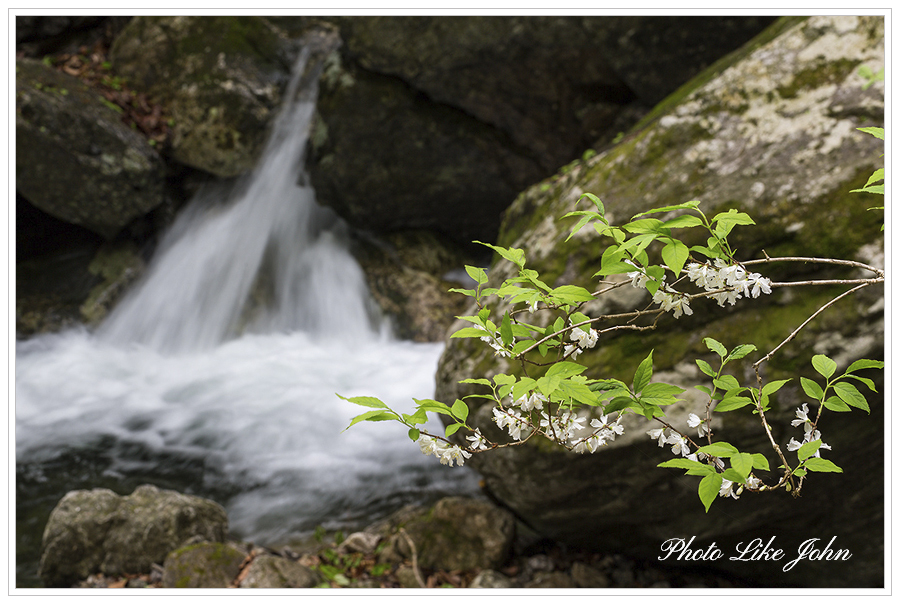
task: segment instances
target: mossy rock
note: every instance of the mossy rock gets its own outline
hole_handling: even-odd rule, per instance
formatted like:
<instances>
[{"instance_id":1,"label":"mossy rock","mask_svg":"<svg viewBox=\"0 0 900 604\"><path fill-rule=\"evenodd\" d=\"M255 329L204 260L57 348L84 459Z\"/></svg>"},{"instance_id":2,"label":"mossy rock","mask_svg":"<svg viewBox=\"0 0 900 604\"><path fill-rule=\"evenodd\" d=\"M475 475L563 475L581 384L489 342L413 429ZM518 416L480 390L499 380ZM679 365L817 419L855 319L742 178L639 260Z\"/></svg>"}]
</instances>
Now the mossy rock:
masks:
<instances>
[{"instance_id":1,"label":"mossy rock","mask_svg":"<svg viewBox=\"0 0 900 604\"><path fill-rule=\"evenodd\" d=\"M247 555L245 551L231 544L212 542L204 542L186 546L172 552L166 557L163 575L163 586L169 588L229 588L236 578Z\"/></svg>"},{"instance_id":2,"label":"mossy rock","mask_svg":"<svg viewBox=\"0 0 900 604\"><path fill-rule=\"evenodd\" d=\"M552 287L570 283L596 291L601 254L608 244L589 226L565 242L576 219L562 220L585 192L601 197L610 223L620 224L651 208L698 200L707 217L734 207L749 214L758 226L736 228L731 238L740 259L785 256L844 257L883 266L882 215L868 210L882 200L848 190L863 187L869 174L881 165L882 142L856 128L883 125L883 88L879 83L865 90L856 69L865 64L876 72L884 63L883 18L848 16L782 20L743 49L682 88L618 145L577 163L522 193L505 214L500 244L525 250L527 262ZM759 581L761 586L878 586L883 574L881 542L884 402L881 393L867 393L871 416L859 411L822 420L823 439L834 448L828 455L846 473L815 476L805 487L802 500L776 496L715 503L706 515L697 495L697 480L654 466L672 457L645 434L651 425L628 415L626 433L593 455L576 455L534 437L527 445L474 456L468 463L480 472L490 493L541 534L581 546L609 548L655 559L662 541L678 533L716 540L722 548L774 532L782 540L800 542L827 524L861 562L840 575L820 566L796 567L789 577L773 564L721 563L715 567ZM638 364L653 349L654 378L687 387L686 402L667 408L671 420L682 427L689 411L702 412L706 404L692 387L705 378L694 363L697 358L714 361L702 339L713 336L728 348L753 342L759 351L733 367L741 383L756 385L751 364L776 347L811 314L849 287L813 288L777 288L772 295L720 309L713 301L694 301L692 316L662 317L654 332L605 334L596 348L577 357L592 378L616 377L630 383ZM809 360L815 354L829 354L843 368L857 358L884 358L884 287L875 286L835 303L789 341L762 370L764 380L795 378L774 395L767 419L781 448L795 433L789 422L805 397L796 376L816 377ZM519 365L497 357L476 339L452 339L439 363L436 399L448 402L479 391L459 380L521 371ZM762 451L770 460L769 483L780 465L756 416L747 411L721 414L713 426L718 436L746 451ZM862 277L839 267L784 262L753 266L774 281ZM633 311L651 304L648 293L625 286L582 307L589 316ZM492 437L505 437L493 424L488 406L470 398L470 422ZM515 266L497 257L489 271L491 287L514 275ZM548 322L537 313L530 322ZM496 321L506 308L494 309ZM873 371L876 386L884 379Z\"/></svg>"}]
</instances>

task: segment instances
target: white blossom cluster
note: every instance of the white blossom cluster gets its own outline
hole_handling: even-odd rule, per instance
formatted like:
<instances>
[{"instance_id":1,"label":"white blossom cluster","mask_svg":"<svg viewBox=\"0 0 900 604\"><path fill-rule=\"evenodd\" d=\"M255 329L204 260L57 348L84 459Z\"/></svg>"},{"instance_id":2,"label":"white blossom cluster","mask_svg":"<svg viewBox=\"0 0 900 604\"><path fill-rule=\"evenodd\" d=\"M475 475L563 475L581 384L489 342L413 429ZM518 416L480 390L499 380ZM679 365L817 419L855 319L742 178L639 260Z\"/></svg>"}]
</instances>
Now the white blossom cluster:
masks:
<instances>
[{"instance_id":1,"label":"white blossom cluster","mask_svg":"<svg viewBox=\"0 0 900 604\"><path fill-rule=\"evenodd\" d=\"M691 453L687 438L681 434L674 432L667 435L665 428L652 429L646 433L658 442L658 446L672 445L672 453L694 461L702 462L710 457L701 451ZM731 497L738 499L745 486L754 490L759 488L761 481L751 474L744 484L738 484L724 478L719 491L719 497ZM691 412L687 422L690 427L697 428L700 438L710 432L705 420ZM721 459L715 458L714 463L719 470L725 470L725 464Z\"/></svg>"},{"instance_id":2,"label":"white blossom cluster","mask_svg":"<svg viewBox=\"0 0 900 604\"><path fill-rule=\"evenodd\" d=\"M593 453L602 446L606 445L608 441L613 441L617 435L622 435L625 427L621 425L622 416L620 414L613 424L609 422L608 415L604 415L597 419L591 419L590 426L596 429L594 433L587 437L570 442L574 447L574 451L583 454L585 451Z\"/></svg>"},{"instance_id":3,"label":"white blossom cluster","mask_svg":"<svg viewBox=\"0 0 900 604\"><path fill-rule=\"evenodd\" d=\"M708 292L719 290L726 290L711 295L722 307L726 301L733 306L742 296L756 298L762 293L771 294L771 281L757 273L749 272L739 264L729 264L718 258L714 261L715 265L692 263L687 265L687 275L691 281Z\"/></svg>"},{"instance_id":4,"label":"white blossom cluster","mask_svg":"<svg viewBox=\"0 0 900 604\"><path fill-rule=\"evenodd\" d=\"M707 264L691 263L686 266L686 272L689 280L708 292L717 292L710 295L721 307L727 302L732 305L743 296L747 298L758 298L762 293L771 294L771 281L757 273L749 272L739 264L728 264L723 259L716 258L713 265ZM690 297L675 290L662 280L652 299L666 312L672 311L675 318L694 314L689 305ZM649 278L641 269L627 273L634 287L643 288ZM631 261L625 261L637 267Z\"/></svg>"},{"instance_id":5,"label":"white blossom cluster","mask_svg":"<svg viewBox=\"0 0 900 604\"><path fill-rule=\"evenodd\" d=\"M592 329L585 331L578 326L570 331L570 340L575 344L567 344L564 348L564 355L574 360L580 352L586 349L593 348L596 344L598 340L598 334L596 330Z\"/></svg>"},{"instance_id":6,"label":"white blossom cluster","mask_svg":"<svg viewBox=\"0 0 900 604\"><path fill-rule=\"evenodd\" d=\"M441 464L452 466L454 461L461 467L466 459L472 455L458 446L447 443L426 435L421 435L417 441L423 454L428 455L434 454L439 459Z\"/></svg>"},{"instance_id":7,"label":"white blossom cluster","mask_svg":"<svg viewBox=\"0 0 900 604\"><path fill-rule=\"evenodd\" d=\"M495 351L495 356L507 357L511 356L510 352L504 349L492 334L483 326L476 323L474 325L475 328L485 332L487 335L480 337L480 340L491 346Z\"/></svg>"},{"instance_id":8,"label":"white blossom cluster","mask_svg":"<svg viewBox=\"0 0 900 604\"><path fill-rule=\"evenodd\" d=\"M797 419L792 420L791 424L795 427L803 425L804 429L804 438L802 442L798 442L795 438L791 437L790 441L786 444L789 451L797 451L803 444L822 439L820 431L814 428L813 422L808 416L808 406L805 402L796 412ZM819 451L823 449L831 450L830 446L822 441L819 448L814 454L815 457L820 457Z\"/></svg>"}]
</instances>

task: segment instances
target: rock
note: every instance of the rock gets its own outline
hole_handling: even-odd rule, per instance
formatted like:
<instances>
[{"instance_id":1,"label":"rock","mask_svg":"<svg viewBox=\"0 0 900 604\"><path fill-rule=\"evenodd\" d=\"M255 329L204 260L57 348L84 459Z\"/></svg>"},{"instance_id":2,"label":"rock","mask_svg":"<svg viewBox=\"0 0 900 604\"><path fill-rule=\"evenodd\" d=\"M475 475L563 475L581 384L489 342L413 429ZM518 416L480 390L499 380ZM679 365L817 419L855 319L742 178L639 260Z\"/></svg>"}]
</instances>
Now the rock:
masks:
<instances>
[{"instance_id":1,"label":"rock","mask_svg":"<svg viewBox=\"0 0 900 604\"><path fill-rule=\"evenodd\" d=\"M25 198L41 210L61 220L90 229L108 239L113 237L132 221L161 204L165 198L165 168L160 156L141 135L127 127L102 97L77 79L30 59L17 59L16 67L16 186Z\"/></svg>"},{"instance_id":2,"label":"rock","mask_svg":"<svg viewBox=\"0 0 900 604\"><path fill-rule=\"evenodd\" d=\"M167 588L227 588L231 586L247 556L247 552L231 544L212 542L203 542L186 546L171 552L165 558L163 578L163 586Z\"/></svg>"},{"instance_id":3,"label":"rock","mask_svg":"<svg viewBox=\"0 0 900 604\"><path fill-rule=\"evenodd\" d=\"M530 581L523 586L527 588L552 589L566 589L575 588L576 586L571 577L565 573L557 571L547 573L543 572L539 573Z\"/></svg>"},{"instance_id":4,"label":"rock","mask_svg":"<svg viewBox=\"0 0 900 604\"><path fill-rule=\"evenodd\" d=\"M127 242L111 243L101 247L88 267L88 271L102 281L92 289L87 299L79 308L86 325L98 325L123 294L128 286L143 272L144 263L134 243Z\"/></svg>"},{"instance_id":5,"label":"rock","mask_svg":"<svg viewBox=\"0 0 900 604\"><path fill-rule=\"evenodd\" d=\"M297 47L262 17L163 17L141 16L133 19L117 38L110 52L114 69L136 89L150 93L164 105L173 121L172 157L182 163L222 177L236 176L252 169L261 153L272 120L281 102L281 97L297 53Z\"/></svg>"},{"instance_id":6,"label":"rock","mask_svg":"<svg viewBox=\"0 0 900 604\"><path fill-rule=\"evenodd\" d=\"M715 66L663 103L621 143L524 192L507 211L499 243L524 249L528 263L551 287L567 283L595 289L599 257L606 244L588 227L565 243L574 220L559 221L585 191L603 198L609 220L617 225L650 208L698 199L707 217L731 207L749 213L759 226L732 237L741 258L796 255L879 260L881 216L866 209L881 202L849 190L861 187L880 161L883 143L855 129L883 124L882 92L879 83L865 91L856 70L864 64L876 71L884 64L882 17L816 17L782 20L726 63ZM809 564L785 574L775 562L747 564L718 560L711 567L769 586L878 587L883 582L883 436L884 404L882 394L870 395L871 416L855 410L840 417L840 431L829 415L822 427L830 458L846 472L813 477L798 500L773 495L715 502L707 515L699 501L695 479L654 467L672 456L646 436L646 422L631 415L624 435L593 455L570 454L539 441L474 457L468 463L482 474L489 492L542 535L574 545L618 551L638 558L655 559L664 540L677 536L715 543L726 552L743 542L776 534L787 552L826 531L853 554L854 564L837 572L825 564ZM601 344L578 358L592 377L616 377L629 383L640 360L653 348L654 378L687 387L689 400L668 412L677 424L704 404L692 388L702 377L693 364L695 357L712 361L701 337L711 335L730 348L752 340L764 355L840 290L782 288L764 301L739 300L736 306L721 310L713 303L696 307L693 317L665 318L653 333L605 335ZM765 380L795 378L773 397L773 411L766 416L781 446L795 433L789 423L803 397L795 376L814 377L809 358L816 353L829 354L844 368L857 357L884 358L883 288L877 285L839 302L809 325L766 366ZM458 381L517 370L476 340L451 339L438 368L436 399L450 402L479 390ZM778 464L754 415L737 413L723 414L717 433L743 450L768 452L773 473ZM627 287L584 307L593 316L645 307L647 293ZM809 267L768 265L756 268L774 280L852 275ZM470 398L469 420L486 434L501 436L484 406ZM489 271L492 287L513 274L509 262L497 261ZM734 369L737 376L750 375L753 357Z\"/></svg>"},{"instance_id":7,"label":"rock","mask_svg":"<svg viewBox=\"0 0 900 604\"><path fill-rule=\"evenodd\" d=\"M491 569L487 569L478 574L469 586L469 588L479 589L486 588L508 589L513 587L513 583L510 579L498 571Z\"/></svg>"},{"instance_id":8,"label":"rock","mask_svg":"<svg viewBox=\"0 0 900 604\"><path fill-rule=\"evenodd\" d=\"M608 588L611 584L609 577L601 571L587 564L579 562L574 562L570 571L572 579L576 587L585 588Z\"/></svg>"},{"instance_id":9,"label":"rock","mask_svg":"<svg viewBox=\"0 0 900 604\"><path fill-rule=\"evenodd\" d=\"M352 553L361 553L365 555L370 555L375 551L376 547L381 540L381 536L375 533L362 531L355 532L347 536L340 544L336 550L338 554L344 555Z\"/></svg>"},{"instance_id":10,"label":"rock","mask_svg":"<svg viewBox=\"0 0 900 604\"><path fill-rule=\"evenodd\" d=\"M604 139L609 140L639 117L641 99L629 88L625 78L642 85L647 94L645 108L761 29L769 19L624 20L604 17L441 17L329 17L339 28L344 46L330 57L322 76L317 120L311 142L310 172L321 202L331 206L356 227L378 232L412 228L432 229L466 244L473 239L494 240L500 213L519 191ZM289 31L309 24L305 19L273 18L274 22ZM632 61L653 65L646 79L635 73ZM617 70L609 56L616 52L629 55ZM655 46L681 39L660 54ZM632 37L620 41L625 26ZM659 54L674 58L661 61Z\"/></svg>"},{"instance_id":11,"label":"rock","mask_svg":"<svg viewBox=\"0 0 900 604\"><path fill-rule=\"evenodd\" d=\"M240 588L309 588L314 587L321 581L316 573L298 562L277 556L263 555L254 558L250 565L246 575L240 584Z\"/></svg>"},{"instance_id":12,"label":"rock","mask_svg":"<svg viewBox=\"0 0 900 604\"><path fill-rule=\"evenodd\" d=\"M51 514L44 532L39 574L47 587L67 587L95 572L113 575L128 573L149 573L153 564L162 562L168 553L191 539L224 540L227 529L227 519L224 509L213 501L156 488L151 485L141 485L129 496L122 497L107 489L95 489L91 491L72 491L63 498Z\"/></svg>"},{"instance_id":13,"label":"rock","mask_svg":"<svg viewBox=\"0 0 900 604\"><path fill-rule=\"evenodd\" d=\"M441 570L453 571L499 567L508 557L514 536L514 520L511 514L487 502L458 497L449 497L441 500L427 512L414 517L397 527L405 532L396 532L391 538L392 549L408 560L413 554L406 537L415 544L419 566Z\"/></svg>"}]
</instances>

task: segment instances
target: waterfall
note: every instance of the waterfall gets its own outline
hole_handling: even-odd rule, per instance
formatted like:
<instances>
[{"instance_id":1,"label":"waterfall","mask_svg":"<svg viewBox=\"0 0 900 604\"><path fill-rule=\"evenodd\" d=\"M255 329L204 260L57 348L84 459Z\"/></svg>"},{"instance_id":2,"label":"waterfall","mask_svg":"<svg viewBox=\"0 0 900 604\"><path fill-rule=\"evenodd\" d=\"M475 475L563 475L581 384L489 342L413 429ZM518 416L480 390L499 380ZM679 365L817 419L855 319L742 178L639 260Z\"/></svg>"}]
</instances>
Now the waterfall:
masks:
<instances>
[{"instance_id":1,"label":"waterfall","mask_svg":"<svg viewBox=\"0 0 900 604\"><path fill-rule=\"evenodd\" d=\"M347 250L343 225L330 211L316 204L314 191L308 184L303 168L304 151L315 106L315 89L298 89L308 60L305 51L298 60L257 169L230 191L206 190L197 195L161 243L144 280L121 302L101 328L100 336L113 344L139 343L167 353L208 349L235 335L241 319L252 332L303 330L312 333L368 338L376 331L362 271ZM268 307L254 312L248 304L255 289L267 289Z\"/></svg>"},{"instance_id":2,"label":"waterfall","mask_svg":"<svg viewBox=\"0 0 900 604\"><path fill-rule=\"evenodd\" d=\"M199 193L163 238L143 280L129 293L95 334L82 328L16 342L17 560L27 576L35 573L43 526L30 521L40 509L44 515L68 490L106 487L125 495L144 482L214 498L227 508L231 530L240 538L271 545L310 533L317 525L344 529L360 527L405 505L445 494L477 493L477 479L465 468L447 469L421 454L399 425L362 423L345 432L351 418L364 410L335 396L376 395L401 413L413 413L413 398L431 397L441 344L419 344L380 337L380 327L370 308L362 271L346 249L346 227L330 212L318 206L303 173L303 154L316 93L300 86L304 57L297 66L258 168L228 192L215 187ZM261 296L268 304L255 306L250 301Z\"/></svg>"}]
</instances>

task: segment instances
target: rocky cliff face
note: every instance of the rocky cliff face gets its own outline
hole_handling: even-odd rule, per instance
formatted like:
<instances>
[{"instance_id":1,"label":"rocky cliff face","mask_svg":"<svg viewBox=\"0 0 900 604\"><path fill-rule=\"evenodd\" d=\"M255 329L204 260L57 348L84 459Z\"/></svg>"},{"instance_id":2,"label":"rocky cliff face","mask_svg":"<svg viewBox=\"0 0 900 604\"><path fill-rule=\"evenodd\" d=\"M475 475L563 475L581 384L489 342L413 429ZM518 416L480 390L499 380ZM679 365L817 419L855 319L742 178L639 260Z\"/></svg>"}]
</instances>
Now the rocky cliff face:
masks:
<instances>
[{"instance_id":1,"label":"rocky cliff face","mask_svg":"<svg viewBox=\"0 0 900 604\"><path fill-rule=\"evenodd\" d=\"M697 199L707 216L732 207L749 213L759 225L736 239L740 258L793 255L850 258L876 264L883 263L881 217L866 209L881 202L849 190L861 187L880 162L882 142L855 129L884 123L881 88L865 89L856 69L865 64L877 71L884 62L881 18L834 17L782 22L725 64L717 65L667 100L619 145L523 192L506 213L500 243L524 249L529 264L551 287L571 283L595 290L603 242L591 228L564 242L575 220L559 221L585 191L603 198L611 224L620 224L641 211ZM822 422L824 438L847 474L815 478L799 501L786 496L753 497L717 504L705 515L696 494L697 482L654 466L672 457L646 435L645 421L629 425L626 435L593 455L578 455L536 444L506 449L471 459L491 493L541 533L573 543L615 548L656 557L664 539L682 537L729 546L774 534L792 548L808 538L837 536L858 562L835 573L824 565L807 565L785 574L778 568L723 562L714 567L777 584L845 586L880 585L882 579L883 463L883 397L873 395L871 416L856 412ZM735 306L720 310L712 301L677 320L667 316L650 334L608 336L578 359L594 377L615 377L629 382L639 362L653 348L655 378L689 388L703 379L693 362L709 354L701 339L711 335L730 348L753 341L764 355L824 303L843 289L782 288L765 301L742 300ZM768 364L766 379L795 378L780 394L771 421L778 443L787 443L795 410L804 398L795 376L809 371L812 354L827 353L844 366L858 357L880 358L883 354L883 288L871 288L862 295L846 299L822 315ZM458 380L518 370L476 340L451 340L438 369L438 400L451 401L475 391ZM770 450L754 416L730 413L717 431L722 438L757 451ZM650 302L645 291L625 287L584 307L589 316L642 308ZM768 265L758 269L778 281L847 273ZM489 270L492 286L513 275L514 265L498 259ZM485 406L469 414L485 432L497 433ZM668 414L682 423L700 401L689 400Z\"/></svg>"}]
</instances>

